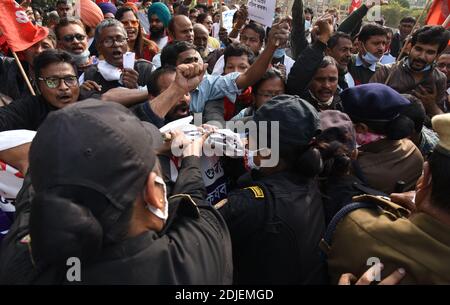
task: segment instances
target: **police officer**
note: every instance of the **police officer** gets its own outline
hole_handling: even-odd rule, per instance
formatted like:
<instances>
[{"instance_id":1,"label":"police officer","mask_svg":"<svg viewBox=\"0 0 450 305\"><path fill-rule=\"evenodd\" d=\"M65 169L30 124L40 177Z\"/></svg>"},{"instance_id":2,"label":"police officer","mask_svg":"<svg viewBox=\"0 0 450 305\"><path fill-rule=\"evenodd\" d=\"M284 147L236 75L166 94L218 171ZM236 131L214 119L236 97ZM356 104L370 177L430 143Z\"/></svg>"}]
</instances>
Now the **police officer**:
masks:
<instances>
[{"instance_id":1,"label":"police officer","mask_svg":"<svg viewBox=\"0 0 450 305\"><path fill-rule=\"evenodd\" d=\"M319 256L318 245L324 230L324 219L322 203L315 178L321 167L320 152L310 144L319 129L319 115L312 105L296 96L281 95L274 98L258 109L254 116L257 127L258 139L265 131L261 122L266 122L272 127L278 122L279 132L276 128L268 128L266 136L270 141L267 146L255 151L250 151L247 158L249 167L253 169L247 177L241 177L241 189L230 192L227 199L219 202L216 206L224 217L231 233L233 249L234 282L238 284L303 284L322 283L324 279L324 266ZM276 156L279 150L279 160L273 164L269 164ZM256 138L249 135L250 147Z\"/></svg>"}]
</instances>

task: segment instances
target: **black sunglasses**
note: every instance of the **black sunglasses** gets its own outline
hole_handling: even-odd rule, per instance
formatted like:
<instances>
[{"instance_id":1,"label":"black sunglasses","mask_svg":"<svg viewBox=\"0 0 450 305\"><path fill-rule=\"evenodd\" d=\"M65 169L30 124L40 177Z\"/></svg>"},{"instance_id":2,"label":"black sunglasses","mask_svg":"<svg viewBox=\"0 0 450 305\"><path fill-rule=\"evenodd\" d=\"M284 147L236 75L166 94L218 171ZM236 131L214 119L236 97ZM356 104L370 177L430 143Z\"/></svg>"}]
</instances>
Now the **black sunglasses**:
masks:
<instances>
[{"instance_id":1,"label":"black sunglasses","mask_svg":"<svg viewBox=\"0 0 450 305\"><path fill-rule=\"evenodd\" d=\"M77 34L73 35L65 35L63 38L64 41L68 43L72 42L75 39L80 42L82 42L86 37L86 35L80 34Z\"/></svg>"}]
</instances>

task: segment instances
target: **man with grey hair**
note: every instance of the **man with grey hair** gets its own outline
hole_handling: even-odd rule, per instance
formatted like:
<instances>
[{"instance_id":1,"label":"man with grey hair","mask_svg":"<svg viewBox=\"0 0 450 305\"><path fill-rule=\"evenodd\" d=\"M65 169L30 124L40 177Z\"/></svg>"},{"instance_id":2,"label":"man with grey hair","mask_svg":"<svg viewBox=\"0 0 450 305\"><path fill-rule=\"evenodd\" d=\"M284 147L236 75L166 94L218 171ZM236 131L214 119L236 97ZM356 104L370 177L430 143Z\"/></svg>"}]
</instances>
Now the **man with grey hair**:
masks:
<instances>
[{"instance_id":1,"label":"man with grey hair","mask_svg":"<svg viewBox=\"0 0 450 305\"><path fill-rule=\"evenodd\" d=\"M147 90L145 86L149 81L149 77L153 69L152 64L145 60L137 60L134 65L134 68L124 67L124 54L128 51L127 38L127 33L121 22L115 19L106 19L97 26L95 33L96 48L105 60L100 60L97 65L91 66L82 76L81 98L84 99L92 97L100 98L106 100L118 102L126 106L130 106L136 103L147 100Z\"/></svg>"}]
</instances>

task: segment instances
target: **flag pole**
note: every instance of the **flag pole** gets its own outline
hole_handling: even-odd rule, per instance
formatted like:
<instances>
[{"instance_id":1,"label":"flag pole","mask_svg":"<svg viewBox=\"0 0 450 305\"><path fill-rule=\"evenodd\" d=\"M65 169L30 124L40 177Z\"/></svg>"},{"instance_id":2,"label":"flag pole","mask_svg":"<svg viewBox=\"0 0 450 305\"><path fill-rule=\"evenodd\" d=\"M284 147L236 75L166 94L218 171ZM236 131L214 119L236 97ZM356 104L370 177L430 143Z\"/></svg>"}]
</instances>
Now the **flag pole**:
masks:
<instances>
[{"instance_id":1,"label":"flag pole","mask_svg":"<svg viewBox=\"0 0 450 305\"><path fill-rule=\"evenodd\" d=\"M450 13L445 20L442 25L445 29L446 28L450 22Z\"/></svg>"},{"instance_id":2,"label":"flag pole","mask_svg":"<svg viewBox=\"0 0 450 305\"><path fill-rule=\"evenodd\" d=\"M410 35L406 38L403 46L398 56L394 65L394 66L398 66L398 65L400 61L398 60L402 57L401 56L405 51L411 37L411 34L415 31L417 26L425 11L426 11L430 8L427 9L427 8L432 0L427 0L427 1L420 15L417 19L415 25L414 25ZM389 74L384 84L387 85L389 82L392 76L394 69L392 69Z\"/></svg>"},{"instance_id":3,"label":"flag pole","mask_svg":"<svg viewBox=\"0 0 450 305\"><path fill-rule=\"evenodd\" d=\"M220 32L220 28L224 27L223 26L223 7L222 0L219 0L219 6L220 18L220 22L219 30Z\"/></svg>"},{"instance_id":4,"label":"flag pole","mask_svg":"<svg viewBox=\"0 0 450 305\"><path fill-rule=\"evenodd\" d=\"M16 52L12 51L13 57L14 57L17 64L24 79L28 87L28 88L33 96L36 96L36 94L33 88L25 71L24 70L22 65L20 61L17 56Z\"/></svg>"}]
</instances>

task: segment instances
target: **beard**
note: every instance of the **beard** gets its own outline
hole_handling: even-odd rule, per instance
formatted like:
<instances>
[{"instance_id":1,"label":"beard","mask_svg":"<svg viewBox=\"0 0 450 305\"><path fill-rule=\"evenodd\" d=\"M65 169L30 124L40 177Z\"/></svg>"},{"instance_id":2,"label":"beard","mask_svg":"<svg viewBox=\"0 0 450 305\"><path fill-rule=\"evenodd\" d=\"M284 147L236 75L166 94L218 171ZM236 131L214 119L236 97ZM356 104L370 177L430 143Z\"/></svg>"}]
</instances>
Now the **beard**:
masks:
<instances>
[{"instance_id":1,"label":"beard","mask_svg":"<svg viewBox=\"0 0 450 305\"><path fill-rule=\"evenodd\" d=\"M150 28L150 31L152 40L159 39L163 37L164 35L164 28Z\"/></svg>"}]
</instances>

